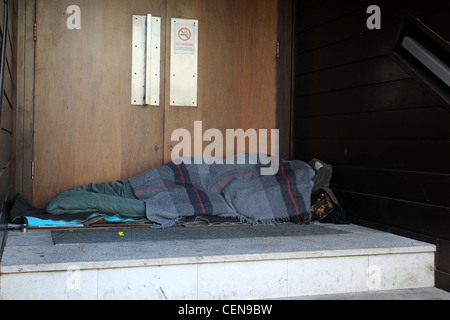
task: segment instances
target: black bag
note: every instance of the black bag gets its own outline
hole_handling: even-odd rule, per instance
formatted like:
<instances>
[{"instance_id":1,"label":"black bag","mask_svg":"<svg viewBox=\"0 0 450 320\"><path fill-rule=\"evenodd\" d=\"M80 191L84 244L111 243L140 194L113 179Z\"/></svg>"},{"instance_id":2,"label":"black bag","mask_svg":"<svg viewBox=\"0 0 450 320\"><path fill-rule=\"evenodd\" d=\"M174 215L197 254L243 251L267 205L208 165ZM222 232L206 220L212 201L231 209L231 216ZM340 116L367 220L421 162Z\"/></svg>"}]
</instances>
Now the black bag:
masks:
<instances>
[{"instance_id":1,"label":"black bag","mask_svg":"<svg viewBox=\"0 0 450 320\"><path fill-rule=\"evenodd\" d=\"M315 170L316 174L313 179L314 185L311 198L311 203L312 221L318 221L322 223L347 224L351 224L351 221L347 214L341 207L336 197L333 193L330 187L330 183L332 176L332 166L316 159L310 161L309 165Z\"/></svg>"}]
</instances>

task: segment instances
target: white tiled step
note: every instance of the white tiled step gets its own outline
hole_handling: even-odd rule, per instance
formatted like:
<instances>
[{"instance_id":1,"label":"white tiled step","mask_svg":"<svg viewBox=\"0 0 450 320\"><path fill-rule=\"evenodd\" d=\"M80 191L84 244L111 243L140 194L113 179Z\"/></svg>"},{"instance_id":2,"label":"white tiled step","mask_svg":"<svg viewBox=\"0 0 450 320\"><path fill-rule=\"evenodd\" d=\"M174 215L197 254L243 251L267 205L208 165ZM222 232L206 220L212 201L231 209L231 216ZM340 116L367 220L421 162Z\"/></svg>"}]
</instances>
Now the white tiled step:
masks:
<instances>
[{"instance_id":1,"label":"white tiled step","mask_svg":"<svg viewBox=\"0 0 450 320\"><path fill-rule=\"evenodd\" d=\"M429 288L421 288L405 289L382 291L371 291L356 293L351 293L335 294L325 295L307 296L286 298L281 300L379 300L391 301L394 300L450 300L450 293L434 287Z\"/></svg>"},{"instance_id":2,"label":"white tiled step","mask_svg":"<svg viewBox=\"0 0 450 320\"><path fill-rule=\"evenodd\" d=\"M315 236L201 240L153 242L133 242L110 244L54 245L49 232L9 233L1 268L1 299L235 299L259 299L306 296L341 293L366 292L400 289L434 287L434 258L435 246L409 239L356 226L339 226L329 225L328 228L337 228L347 231L347 234Z\"/></svg>"}]
</instances>

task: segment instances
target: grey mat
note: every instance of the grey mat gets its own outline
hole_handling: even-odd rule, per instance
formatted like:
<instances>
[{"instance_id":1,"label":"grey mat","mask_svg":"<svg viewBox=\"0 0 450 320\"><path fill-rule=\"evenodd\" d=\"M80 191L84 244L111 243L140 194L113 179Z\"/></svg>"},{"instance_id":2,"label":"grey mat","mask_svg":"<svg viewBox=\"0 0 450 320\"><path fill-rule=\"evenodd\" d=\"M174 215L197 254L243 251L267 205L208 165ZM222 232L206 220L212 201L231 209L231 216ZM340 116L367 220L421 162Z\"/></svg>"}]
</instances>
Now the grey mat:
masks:
<instances>
[{"instance_id":1,"label":"grey mat","mask_svg":"<svg viewBox=\"0 0 450 320\"><path fill-rule=\"evenodd\" d=\"M181 227L174 227L166 229L138 228L107 229L85 230L52 231L53 240L56 245L67 244L94 243L129 242L166 241L195 240L222 239L256 238L261 237L295 237L321 235L325 235L344 234L349 232L333 229L318 225L306 225L283 224L276 226L215 226L191 228Z\"/></svg>"}]
</instances>

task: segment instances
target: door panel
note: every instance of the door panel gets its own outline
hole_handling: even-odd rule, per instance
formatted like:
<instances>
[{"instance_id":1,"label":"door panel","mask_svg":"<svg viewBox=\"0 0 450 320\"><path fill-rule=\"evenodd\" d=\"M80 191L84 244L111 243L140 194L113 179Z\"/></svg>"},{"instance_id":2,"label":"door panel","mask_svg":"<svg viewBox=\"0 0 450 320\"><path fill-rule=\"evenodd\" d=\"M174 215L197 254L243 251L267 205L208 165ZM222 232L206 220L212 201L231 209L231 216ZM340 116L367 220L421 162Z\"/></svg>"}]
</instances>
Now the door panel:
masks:
<instances>
[{"instance_id":1,"label":"door panel","mask_svg":"<svg viewBox=\"0 0 450 320\"><path fill-rule=\"evenodd\" d=\"M83 184L129 178L148 169L162 164L163 107L138 107L130 105L131 80L131 65L132 15L149 13L165 18L165 0L107 0L79 0L75 2L81 8L81 30L69 30L65 25L71 14L66 13L68 7L75 3L70 0L37 0L36 15L38 32L36 45L34 143L35 179L33 185L33 204L45 207L49 200L60 192L74 186Z\"/></svg>"},{"instance_id":2,"label":"door panel","mask_svg":"<svg viewBox=\"0 0 450 320\"><path fill-rule=\"evenodd\" d=\"M188 129L193 136L194 121L203 120L203 132L212 127L220 130L225 137L225 129L275 129L276 95L276 53L278 0L168 0L166 29L170 30L170 18L199 19L199 51L198 108L180 107L171 107L169 99L165 100L165 160L170 159L170 145L175 146L178 142L171 142L172 131L179 128ZM166 79L170 79L170 50L166 51ZM167 47L170 47L170 31L166 34ZM169 96L170 85L166 82L166 96ZM203 148L208 145L204 143Z\"/></svg>"},{"instance_id":3,"label":"door panel","mask_svg":"<svg viewBox=\"0 0 450 320\"><path fill-rule=\"evenodd\" d=\"M33 184L33 204L42 208L60 192L79 185L129 178L171 160L170 146L178 142L170 141L174 129L185 128L193 134L194 121L203 120L203 131L216 127L225 134L225 129L275 129L276 95L276 66L277 0L76 0L81 10L81 30L69 30L65 25L71 14L66 13L68 6L75 4L73 0L36 0L37 34L36 48L34 142L35 177ZM148 14L162 17L161 80L161 107L137 107L130 104L131 86L132 14ZM171 18L199 19L198 108L170 107L169 95Z\"/></svg>"}]
</instances>

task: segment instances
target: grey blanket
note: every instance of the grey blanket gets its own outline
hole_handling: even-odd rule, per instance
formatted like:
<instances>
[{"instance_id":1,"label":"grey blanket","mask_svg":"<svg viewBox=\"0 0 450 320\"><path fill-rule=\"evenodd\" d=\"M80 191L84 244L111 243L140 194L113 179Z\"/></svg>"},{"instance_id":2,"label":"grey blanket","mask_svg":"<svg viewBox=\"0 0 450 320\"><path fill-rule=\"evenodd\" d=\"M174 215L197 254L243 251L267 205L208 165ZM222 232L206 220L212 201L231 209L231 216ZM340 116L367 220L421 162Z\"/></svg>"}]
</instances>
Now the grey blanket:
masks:
<instances>
[{"instance_id":1,"label":"grey blanket","mask_svg":"<svg viewBox=\"0 0 450 320\"><path fill-rule=\"evenodd\" d=\"M145 202L147 219L158 224L162 228L170 227L179 222L182 217L203 216L215 216L239 218L243 222L248 222L255 225L262 224L274 224L284 221L291 221L296 223L305 224L309 223L311 218L311 208L310 201L313 184L314 170L307 164L301 161L286 161L280 160L278 173L274 175L261 175L261 169L269 166L261 163L248 161L252 156L246 155L247 162L237 165L237 161L231 162L236 164L206 164L203 160L201 164L188 164L171 162L159 168L153 169L129 180L137 198Z\"/></svg>"}]
</instances>

